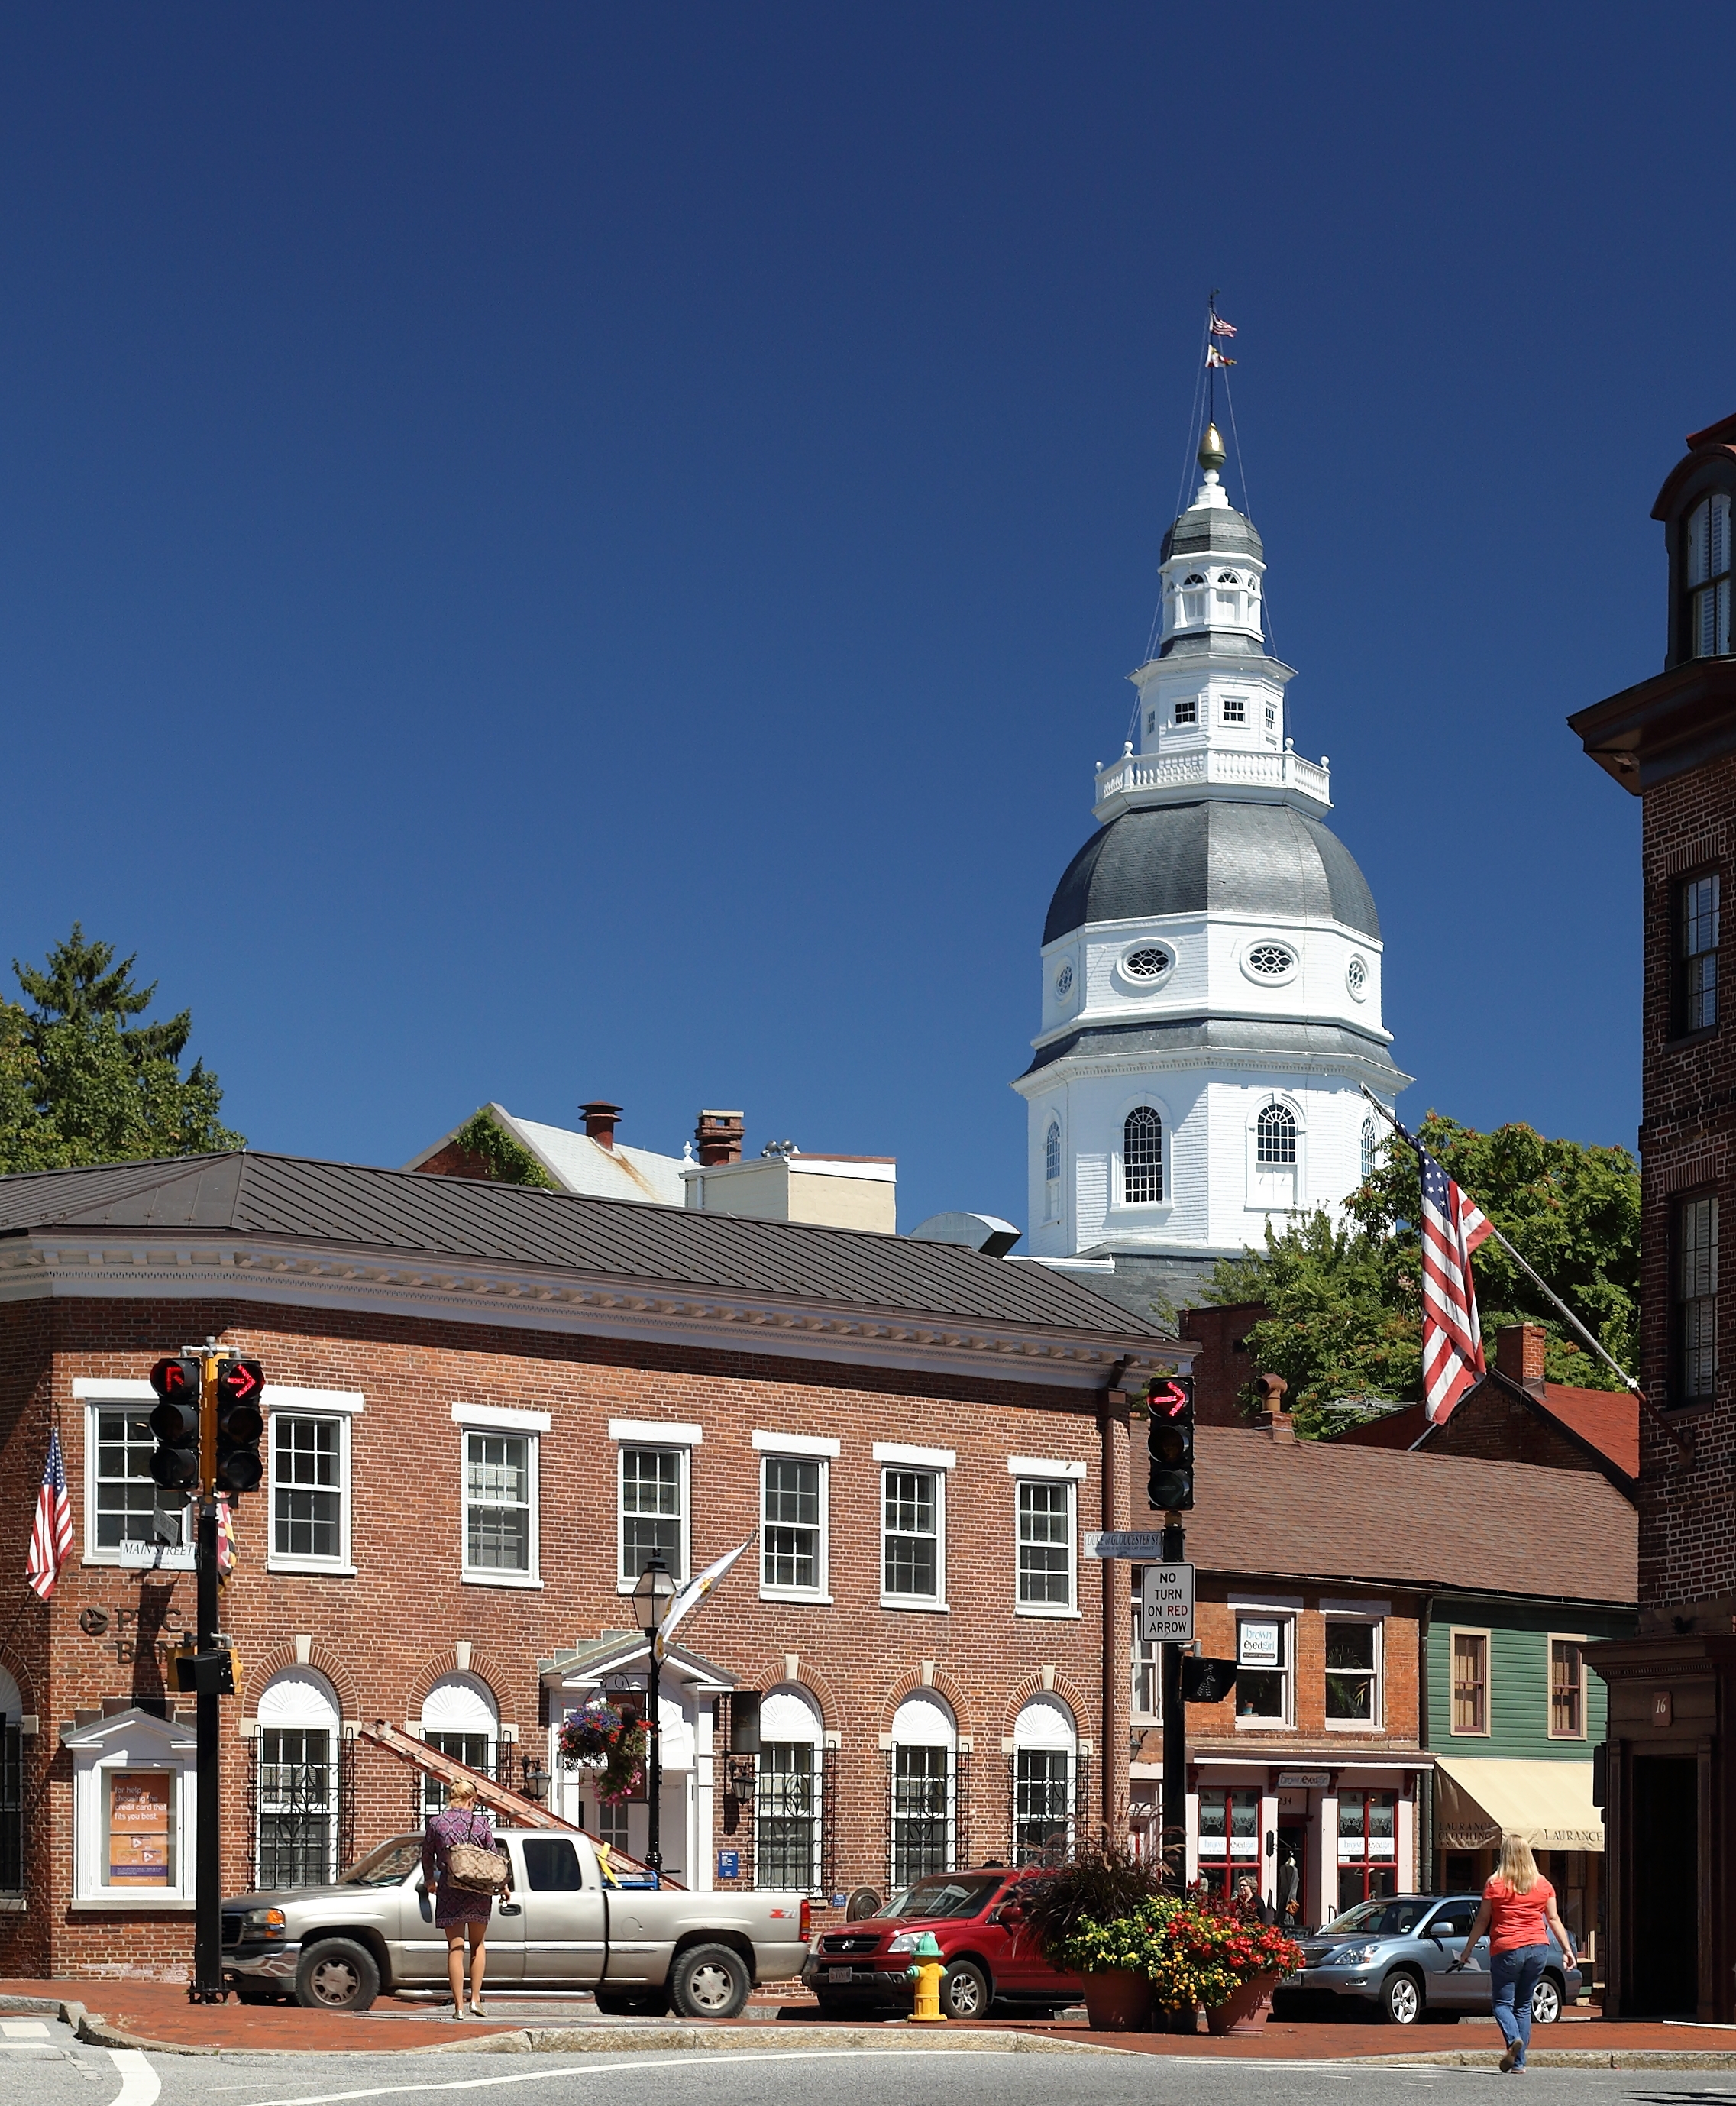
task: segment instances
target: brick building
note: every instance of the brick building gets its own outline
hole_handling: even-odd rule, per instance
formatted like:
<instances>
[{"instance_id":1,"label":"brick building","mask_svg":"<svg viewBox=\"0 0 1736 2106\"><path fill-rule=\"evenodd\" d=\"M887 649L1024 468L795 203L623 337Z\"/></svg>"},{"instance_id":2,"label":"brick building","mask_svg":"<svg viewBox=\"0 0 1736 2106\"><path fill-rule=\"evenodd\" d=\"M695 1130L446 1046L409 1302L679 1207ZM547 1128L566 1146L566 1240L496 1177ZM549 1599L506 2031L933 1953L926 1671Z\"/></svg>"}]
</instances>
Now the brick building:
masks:
<instances>
[{"instance_id":1,"label":"brick building","mask_svg":"<svg viewBox=\"0 0 1736 2106\"><path fill-rule=\"evenodd\" d=\"M1641 803L1644 916L1641 1378L1653 1406L1640 1428L1640 1638L1595 1656L1610 1689L1608 1804L1614 1929L1611 2006L1622 2014L1689 2011L1725 2023L1736 2021L1736 1509L1730 1497L1736 1460L1735 1299L1720 1287L1719 1230L1736 1120L1736 1051L1729 977L1721 972L1722 886L1736 842L1736 655L1732 654L1730 513L1736 494L1736 416L1693 435L1654 502L1669 560L1664 669L1568 719L1588 754Z\"/></svg>"},{"instance_id":2,"label":"brick building","mask_svg":"<svg viewBox=\"0 0 1736 2106\"><path fill-rule=\"evenodd\" d=\"M1217 1885L1254 1871L1273 1899L1286 1856L1297 1866L1303 1922L1313 1926L1365 1896L1481 1880L1502 1826L1529 1836L1582 1932L1598 1923L1601 1826L1592 1808L1592 1749L1601 1732L1601 1709L1582 1665L1587 1641L1629 1634L1633 1626L1635 1521L1632 1504L1599 1473L1295 1440L1287 1418L1274 1413L1262 1428L1201 1427L1195 1509L1187 1518L1187 1553L1197 1571L1196 1634L1203 1655L1237 1663L1236 1687L1221 1704L1188 1705L1187 1826L1189 1872ZM1135 1822L1157 1823L1162 1763L1155 1660L1136 1670L1130 1790ZM1136 1483L1135 1526L1157 1524Z\"/></svg>"},{"instance_id":3,"label":"brick building","mask_svg":"<svg viewBox=\"0 0 1736 2106\"><path fill-rule=\"evenodd\" d=\"M1497 1334L1495 1364L1441 1423L1430 1423L1421 1402L1348 1427L1333 1436L1336 1445L1424 1450L1430 1453L1531 1463L1553 1469L1597 1470L1630 1497L1637 1494L1640 1405L1629 1392L1589 1389L1548 1382L1543 1372L1546 1334L1540 1325L1521 1324L1503 1327Z\"/></svg>"},{"instance_id":4,"label":"brick building","mask_svg":"<svg viewBox=\"0 0 1736 2106\"><path fill-rule=\"evenodd\" d=\"M643 1689L645 1647L624 1596L653 1549L680 1574L759 1532L755 1547L682 1629L663 1678L664 1862L691 1886L732 1876L834 1894L964 1858L1026 1855L1082 1826L1125 1824L1126 1705L1125 1571L1079 1556L1081 1527L1126 1525L1127 1385L1188 1351L1069 1279L947 1245L411 1174L242 1154L0 1180L0 1552L20 1575L50 1423L61 1428L77 1539L50 1604L25 1593L0 1635L0 1973L33 1976L183 1969L190 1951L191 1713L164 1691L165 1648L193 1620L192 1573L128 1569L123 1548L159 1527L145 1377L154 1358L212 1335L266 1364L267 1482L242 1506L239 1566L221 1600L243 1680L222 1710L226 1886L316 1879L420 1815L417 1773L353 1736L381 1718L515 1777L527 1755L554 1769L553 1804L641 1853L647 1809L599 1806L589 1774L554 1764L559 1718L595 1690ZM720 1699L758 1692L762 1750L745 1763L718 1745Z\"/></svg>"}]
</instances>

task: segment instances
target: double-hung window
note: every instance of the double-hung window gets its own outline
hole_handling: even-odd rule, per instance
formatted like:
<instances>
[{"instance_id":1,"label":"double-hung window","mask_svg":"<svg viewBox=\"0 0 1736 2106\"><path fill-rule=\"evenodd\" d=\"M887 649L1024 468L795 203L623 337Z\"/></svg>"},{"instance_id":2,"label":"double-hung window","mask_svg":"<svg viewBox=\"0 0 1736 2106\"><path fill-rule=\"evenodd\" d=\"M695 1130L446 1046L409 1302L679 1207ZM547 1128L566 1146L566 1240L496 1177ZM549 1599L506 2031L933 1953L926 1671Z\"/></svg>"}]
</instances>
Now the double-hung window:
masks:
<instances>
[{"instance_id":1,"label":"double-hung window","mask_svg":"<svg viewBox=\"0 0 1736 2106\"><path fill-rule=\"evenodd\" d=\"M1049 1861L1058 1851L1064 1853L1072 1835L1073 1759L1070 1751L1054 1749L1017 1749L1013 1759L1013 1863L1019 1866Z\"/></svg>"},{"instance_id":2,"label":"double-hung window","mask_svg":"<svg viewBox=\"0 0 1736 2106\"><path fill-rule=\"evenodd\" d=\"M150 1405L114 1405L96 1406L88 1418L94 1451L92 1484L95 1526L86 1539L90 1549L116 1553L123 1540L150 1541L159 1494L150 1472L155 1443L149 1424Z\"/></svg>"},{"instance_id":3,"label":"double-hung window","mask_svg":"<svg viewBox=\"0 0 1736 2106\"><path fill-rule=\"evenodd\" d=\"M1252 1606L1237 1611L1237 1676L1235 1687L1237 1723L1255 1725L1288 1725L1293 1718L1292 1690L1294 1622L1292 1615Z\"/></svg>"},{"instance_id":4,"label":"double-hung window","mask_svg":"<svg viewBox=\"0 0 1736 2106\"><path fill-rule=\"evenodd\" d=\"M1718 1020L1718 968L1720 930L1720 879L1716 871L1687 878L1676 885L1672 900L1672 1032L1677 1037L1714 1028Z\"/></svg>"},{"instance_id":5,"label":"double-hung window","mask_svg":"<svg viewBox=\"0 0 1736 2106\"><path fill-rule=\"evenodd\" d=\"M833 1438L779 1434L755 1429L751 1438L760 1459L761 1526L761 1590L763 1596L828 1600L828 1503L830 1461L839 1453L839 1442Z\"/></svg>"},{"instance_id":6,"label":"double-hung window","mask_svg":"<svg viewBox=\"0 0 1736 2106\"><path fill-rule=\"evenodd\" d=\"M821 1783L817 1750L808 1742L767 1742L762 1746L758 1774L754 1839L754 1885L814 1893L820 1884Z\"/></svg>"},{"instance_id":7,"label":"double-hung window","mask_svg":"<svg viewBox=\"0 0 1736 2106\"><path fill-rule=\"evenodd\" d=\"M703 1430L698 1426L671 1423L611 1420L608 1432L618 1445L617 1478L618 1591L629 1593L652 1559L660 1559L672 1578L678 1582L687 1577L691 1557L692 1450L703 1442Z\"/></svg>"},{"instance_id":8,"label":"double-hung window","mask_svg":"<svg viewBox=\"0 0 1736 2106\"><path fill-rule=\"evenodd\" d=\"M351 1423L365 1402L360 1393L268 1387L266 1392L270 1528L267 1566L271 1570L351 1572Z\"/></svg>"},{"instance_id":9,"label":"double-hung window","mask_svg":"<svg viewBox=\"0 0 1736 2106\"><path fill-rule=\"evenodd\" d=\"M1379 1726L1381 1719L1380 1684L1382 1623L1371 1620L1340 1621L1329 1618L1325 1625L1325 1718L1328 1725Z\"/></svg>"},{"instance_id":10,"label":"double-hung window","mask_svg":"<svg viewBox=\"0 0 1736 2106\"><path fill-rule=\"evenodd\" d=\"M1016 1518L1016 1607L1021 1614L1069 1615L1076 1611L1076 1484L1085 1474L1084 1463L1050 1462L1018 1456L1008 1458L1008 1470L1014 1482Z\"/></svg>"},{"instance_id":11,"label":"double-hung window","mask_svg":"<svg viewBox=\"0 0 1736 2106\"><path fill-rule=\"evenodd\" d=\"M888 1606L940 1608L946 1606L945 1517L946 1472L956 1460L954 1451L906 1447L898 1444L875 1443L874 1458L880 1465L882 1600Z\"/></svg>"},{"instance_id":12,"label":"double-hung window","mask_svg":"<svg viewBox=\"0 0 1736 2106\"><path fill-rule=\"evenodd\" d=\"M894 1886L902 1887L913 1880L953 1869L952 1753L942 1745L897 1745L893 1751L891 1821L892 1873Z\"/></svg>"},{"instance_id":13,"label":"double-hung window","mask_svg":"<svg viewBox=\"0 0 1736 2106\"><path fill-rule=\"evenodd\" d=\"M1584 1639L1578 1638L1551 1637L1550 1642L1550 1660L1549 1737L1582 1740L1586 1738Z\"/></svg>"},{"instance_id":14,"label":"double-hung window","mask_svg":"<svg viewBox=\"0 0 1736 2106\"><path fill-rule=\"evenodd\" d=\"M472 1584L535 1587L539 1585L539 1443L551 1422L548 1414L480 1405L454 1405L452 1415L462 1429L463 1478L463 1579Z\"/></svg>"},{"instance_id":15,"label":"double-hung window","mask_svg":"<svg viewBox=\"0 0 1736 2106\"><path fill-rule=\"evenodd\" d=\"M1718 1246L1718 1201L1714 1194L1698 1194L1677 1200L1674 1212L1671 1263L1671 1402L1680 1405L1707 1401L1716 1396L1717 1369Z\"/></svg>"},{"instance_id":16,"label":"double-hung window","mask_svg":"<svg viewBox=\"0 0 1736 2106\"><path fill-rule=\"evenodd\" d=\"M332 1736L329 1731L262 1727L259 1736L258 1803L259 1887L276 1889L320 1885L336 1877L336 1772Z\"/></svg>"},{"instance_id":17,"label":"double-hung window","mask_svg":"<svg viewBox=\"0 0 1736 2106\"><path fill-rule=\"evenodd\" d=\"M1130 1665L1131 1682L1130 1697L1131 1723L1137 1726L1160 1723L1161 1720L1161 1680L1160 1643L1145 1639L1142 1593L1136 1588L1131 1606ZM1142 1568L1135 1568L1136 1580Z\"/></svg>"},{"instance_id":18,"label":"double-hung window","mask_svg":"<svg viewBox=\"0 0 1736 2106\"><path fill-rule=\"evenodd\" d=\"M1702 657L1729 653L1731 647L1731 496L1719 491L1707 497L1689 513L1685 528L1685 580L1688 590L1686 650L1684 656Z\"/></svg>"},{"instance_id":19,"label":"double-hung window","mask_svg":"<svg viewBox=\"0 0 1736 2106\"><path fill-rule=\"evenodd\" d=\"M1486 1631L1455 1630L1452 1632L1452 1732L1456 1735L1485 1735L1489 1732L1488 1685L1489 1633Z\"/></svg>"}]
</instances>

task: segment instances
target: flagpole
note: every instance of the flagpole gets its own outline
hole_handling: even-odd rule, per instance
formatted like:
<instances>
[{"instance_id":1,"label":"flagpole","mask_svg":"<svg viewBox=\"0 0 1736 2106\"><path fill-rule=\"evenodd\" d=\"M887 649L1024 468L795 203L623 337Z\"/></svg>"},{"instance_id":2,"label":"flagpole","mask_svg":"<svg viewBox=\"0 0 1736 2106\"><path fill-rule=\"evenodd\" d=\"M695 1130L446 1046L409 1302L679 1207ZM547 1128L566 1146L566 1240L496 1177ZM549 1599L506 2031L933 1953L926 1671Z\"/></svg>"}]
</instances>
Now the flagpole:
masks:
<instances>
[{"instance_id":1,"label":"flagpole","mask_svg":"<svg viewBox=\"0 0 1736 2106\"><path fill-rule=\"evenodd\" d=\"M1490 1233L1514 1261L1554 1305L1595 1355L1618 1377L1625 1387L1649 1409L1655 1409L1637 1379L1625 1371L1559 1295L1515 1248L1511 1243L1490 1220ZM1405 1131L1391 1109L1362 1083L1362 1093L1407 1144L1421 1157L1421 1144Z\"/></svg>"}]
</instances>

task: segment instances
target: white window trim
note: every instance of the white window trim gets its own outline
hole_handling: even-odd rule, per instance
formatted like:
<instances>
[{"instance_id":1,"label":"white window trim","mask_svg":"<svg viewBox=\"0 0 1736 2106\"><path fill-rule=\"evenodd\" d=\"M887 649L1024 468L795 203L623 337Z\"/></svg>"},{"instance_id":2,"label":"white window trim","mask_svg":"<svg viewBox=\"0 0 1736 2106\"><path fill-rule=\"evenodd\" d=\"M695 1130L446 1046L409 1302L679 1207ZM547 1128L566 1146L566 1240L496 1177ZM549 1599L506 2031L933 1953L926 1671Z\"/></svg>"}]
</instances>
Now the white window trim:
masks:
<instances>
[{"instance_id":1,"label":"white window trim","mask_svg":"<svg viewBox=\"0 0 1736 2106\"><path fill-rule=\"evenodd\" d=\"M638 1446L695 1447L704 1444L704 1428L695 1424L666 1422L649 1422L611 1419L608 1423L608 1437L619 1444Z\"/></svg>"},{"instance_id":2,"label":"white window trim","mask_svg":"<svg viewBox=\"0 0 1736 2106\"><path fill-rule=\"evenodd\" d=\"M128 1914L191 1911L195 1907L197 1779L193 1736L189 1728L153 1719L146 1729L136 1719L128 1721L124 1740L116 1733L113 1749L101 1742L74 1745L74 1909ZM103 1882L105 1784L109 1772L130 1771L166 1772L173 1779L171 1817L175 1826L175 1884L130 1891Z\"/></svg>"},{"instance_id":3,"label":"white window trim","mask_svg":"<svg viewBox=\"0 0 1736 2106\"><path fill-rule=\"evenodd\" d=\"M358 1570L352 1562L351 1419L361 1404L334 1411L311 1403L284 1406L273 1404L273 1391L266 1387L265 1446L265 1522L267 1544L266 1571L355 1577ZM339 1507L339 1553L330 1558L277 1552L275 1548L275 1429L279 1418L294 1420L327 1420L337 1427ZM320 1392L299 1390L288 1392L298 1399L318 1397Z\"/></svg>"},{"instance_id":4,"label":"white window trim","mask_svg":"<svg viewBox=\"0 0 1736 2106\"><path fill-rule=\"evenodd\" d=\"M956 1453L953 1450L888 1442L875 1442L872 1447L872 1460L879 1463L949 1471L956 1467Z\"/></svg>"},{"instance_id":5,"label":"white window trim","mask_svg":"<svg viewBox=\"0 0 1736 2106\"><path fill-rule=\"evenodd\" d=\"M545 1412L455 1402L450 1406L452 1422L461 1427L481 1430L540 1434L552 1430L552 1415Z\"/></svg>"},{"instance_id":6,"label":"white window trim","mask_svg":"<svg viewBox=\"0 0 1736 2106\"><path fill-rule=\"evenodd\" d=\"M830 1459L838 1453L839 1443L816 1437L788 1436L783 1438L754 1432L753 1444L763 1459L758 1469L760 1539L756 1549L759 1573L759 1597L767 1600L830 1605L834 1598L830 1590ZM819 1518L817 1565L819 1580L813 1588L773 1585L764 1580L765 1503L765 1459L780 1457L815 1463L818 1475Z\"/></svg>"},{"instance_id":7,"label":"white window trim","mask_svg":"<svg viewBox=\"0 0 1736 2106\"><path fill-rule=\"evenodd\" d=\"M120 1563L119 1548L97 1546L97 1418L100 1409L133 1407L147 1402L153 1406L158 1400L148 1381L74 1379L74 1397L84 1406L84 1490L82 1566L117 1568Z\"/></svg>"},{"instance_id":8,"label":"white window trim","mask_svg":"<svg viewBox=\"0 0 1736 2106\"><path fill-rule=\"evenodd\" d=\"M1385 1616L1368 1612L1384 1605L1330 1605L1322 1601L1322 1623L1369 1625L1375 1629L1372 1716L1367 1719L1340 1719L1326 1715L1324 1706L1324 1669L1322 1682L1322 1726L1327 1732L1342 1733L1383 1733L1386 1731L1385 1718Z\"/></svg>"},{"instance_id":9,"label":"white window trim","mask_svg":"<svg viewBox=\"0 0 1736 2106\"><path fill-rule=\"evenodd\" d=\"M877 1487L879 1529L878 1550L880 1605L885 1608L931 1613L951 1613L947 1595L947 1473L956 1460L953 1451L900 1447L896 1444L875 1444L875 1459L882 1465ZM884 1476L887 1468L929 1470L935 1477L936 1594L931 1597L893 1594L884 1589L886 1535ZM945 1456L945 1461L928 1459Z\"/></svg>"},{"instance_id":10,"label":"white window trim","mask_svg":"<svg viewBox=\"0 0 1736 2106\"><path fill-rule=\"evenodd\" d=\"M460 1584L526 1590L541 1590L544 1584L540 1574L540 1431L535 1426L502 1425L496 1416L477 1423L459 1421ZM520 1433L526 1439L529 1498L530 1565L526 1573L508 1573L492 1569L472 1570L468 1565L469 1489L468 1445L471 1434L494 1432ZM548 1414L526 1413L502 1416L542 1420L546 1427ZM461 1406L453 1406L455 1420Z\"/></svg>"},{"instance_id":11,"label":"white window trim","mask_svg":"<svg viewBox=\"0 0 1736 2106\"><path fill-rule=\"evenodd\" d=\"M1285 1678L1285 1708L1279 1718L1237 1716L1235 1722L1237 1731L1270 1733L1297 1732L1296 1719L1297 1637L1301 1606L1299 1597L1282 1601L1238 1600L1233 1595L1230 1606L1238 1620L1246 1614L1251 1620L1276 1620L1288 1625L1285 1664L1282 1670ZM1235 1644L1239 1665L1240 1638L1238 1628Z\"/></svg>"},{"instance_id":12,"label":"white window trim","mask_svg":"<svg viewBox=\"0 0 1736 2106\"><path fill-rule=\"evenodd\" d=\"M634 1437L619 1440L617 1447L616 1499L615 1592L620 1596L631 1596L638 1581L622 1577L625 1516L623 1496L623 1470L624 1450L627 1447L668 1450L678 1455L680 1499L681 1573L671 1575L678 1582L691 1574L691 1445L696 1444ZM642 1423L611 1421L611 1436L615 1436L617 1428ZM642 1423L643 1432L662 1432L655 1422ZM675 1427L673 1432L698 1433L699 1428Z\"/></svg>"},{"instance_id":13,"label":"white window trim","mask_svg":"<svg viewBox=\"0 0 1736 2106\"><path fill-rule=\"evenodd\" d=\"M756 1452L812 1458L838 1459L841 1451L841 1441L833 1437L780 1433L756 1428L751 1433L751 1445Z\"/></svg>"},{"instance_id":14,"label":"white window trim","mask_svg":"<svg viewBox=\"0 0 1736 2106\"><path fill-rule=\"evenodd\" d=\"M1087 1465L1084 1461L1031 1458L1015 1455L1007 1457L1009 1475L1015 1478L1083 1481L1087 1476Z\"/></svg>"},{"instance_id":15,"label":"white window trim","mask_svg":"<svg viewBox=\"0 0 1736 2106\"><path fill-rule=\"evenodd\" d=\"M1009 1467L1013 1476L1013 1519L1014 1543L1013 1609L1018 1617L1050 1620L1082 1620L1082 1612L1078 1605L1078 1501L1076 1484L1084 1475L1085 1465L1064 1464L1013 1471L1013 1463L1025 1459L1009 1459ZM1022 1482L1050 1485L1063 1483L1067 1486L1068 1558L1068 1600L1065 1605L1026 1602L1019 1596L1018 1493Z\"/></svg>"}]
</instances>

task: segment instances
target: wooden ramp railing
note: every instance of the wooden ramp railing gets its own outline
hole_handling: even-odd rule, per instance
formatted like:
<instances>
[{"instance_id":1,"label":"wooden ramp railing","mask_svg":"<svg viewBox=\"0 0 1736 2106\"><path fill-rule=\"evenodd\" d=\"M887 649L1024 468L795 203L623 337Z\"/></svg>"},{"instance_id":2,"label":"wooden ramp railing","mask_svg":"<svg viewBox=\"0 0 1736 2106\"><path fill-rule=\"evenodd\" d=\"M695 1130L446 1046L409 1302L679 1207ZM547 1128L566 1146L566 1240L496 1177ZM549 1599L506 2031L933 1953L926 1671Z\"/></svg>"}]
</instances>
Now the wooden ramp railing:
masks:
<instances>
[{"instance_id":1,"label":"wooden ramp railing","mask_svg":"<svg viewBox=\"0 0 1736 2106\"><path fill-rule=\"evenodd\" d=\"M513 1825L559 1832L580 1832L574 1824L472 1767L382 1720L358 1725L357 1735L449 1786L463 1778L474 1785L479 1801L508 1817ZM606 1855L608 1866L640 1874L649 1869L618 1848L607 1847ZM683 1883L664 1873L662 1884L682 1889Z\"/></svg>"}]
</instances>

